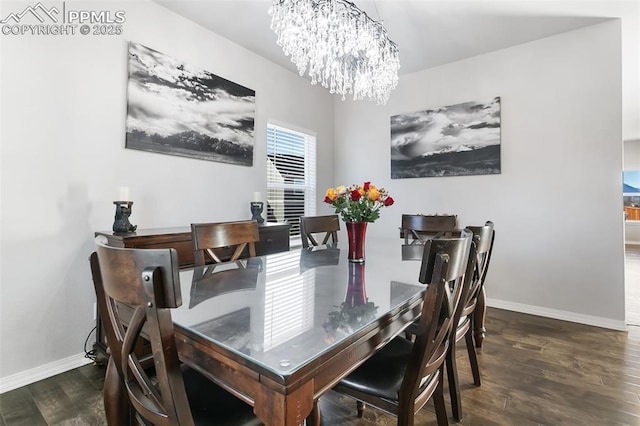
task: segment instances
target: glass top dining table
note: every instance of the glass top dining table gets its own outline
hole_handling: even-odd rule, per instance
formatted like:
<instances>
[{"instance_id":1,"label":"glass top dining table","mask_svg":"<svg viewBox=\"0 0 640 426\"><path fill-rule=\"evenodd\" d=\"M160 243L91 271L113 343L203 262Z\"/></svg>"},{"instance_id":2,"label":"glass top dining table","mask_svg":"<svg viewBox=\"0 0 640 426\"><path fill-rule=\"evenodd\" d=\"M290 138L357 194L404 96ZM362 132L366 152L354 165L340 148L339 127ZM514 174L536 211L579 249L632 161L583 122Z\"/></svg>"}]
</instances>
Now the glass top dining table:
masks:
<instances>
[{"instance_id":1,"label":"glass top dining table","mask_svg":"<svg viewBox=\"0 0 640 426\"><path fill-rule=\"evenodd\" d=\"M421 263L417 260L403 260L402 240L368 243L365 263L352 263L347 260L347 249L334 246L321 246L184 270L180 272L182 306L172 311L173 323L202 339L215 344L285 380L288 376L313 360L329 352L345 340L411 301L420 300L425 287L417 281Z\"/></svg>"},{"instance_id":2,"label":"glass top dining table","mask_svg":"<svg viewBox=\"0 0 640 426\"><path fill-rule=\"evenodd\" d=\"M182 362L200 372L252 406L257 417L267 426L287 426L300 425L306 420L308 425L319 426L321 422L317 402L320 397L363 362L401 332L420 315L425 286L418 282L421 247L403 247L402 240L382 240L368 239L364 263L348 262L346 247L322 246L188 269L179 272L182 306L172 310L178 353Z\"/></svg>"}]
</instances>

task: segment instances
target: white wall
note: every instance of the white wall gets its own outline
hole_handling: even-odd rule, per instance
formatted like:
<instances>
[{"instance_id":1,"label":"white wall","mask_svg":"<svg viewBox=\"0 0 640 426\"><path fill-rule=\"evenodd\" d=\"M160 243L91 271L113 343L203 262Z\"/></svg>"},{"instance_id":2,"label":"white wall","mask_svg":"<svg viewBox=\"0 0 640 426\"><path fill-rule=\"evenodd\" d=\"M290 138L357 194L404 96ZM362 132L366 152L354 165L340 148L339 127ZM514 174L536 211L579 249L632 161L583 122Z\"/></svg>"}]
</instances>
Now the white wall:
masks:
<instances>
[{"instance_id":1,"label":"white wall","mask_svg":"<svg viewBox=\"0 0 640 426\"><path fill-rule=\"evenodd\" d=\"M640 2L634 1L626 1L622 2L615 2L615 6L611 4L606 5L609 7L614 6L624 17L621 30L622 36L621 50L622 48L622 82L623 92L622 96L623 114L623 137L625 140L632 139L640 139Z\"/></svg>"},{"instance_id":2,"label":"white wall","mask_svg":"<svg viewBox=\"0 0 640 426\"><path fill-rule=\"evenodd\" d=\"M249 204L255 191L266 192L266 121L272 119L318 132L318 184L321 189L333 183L333 100L327 91L209 31L152 2L67 2L67 7L79 10L125 10L126 16L123 36L1 36L1 199L0 366L0 377L6 377L81 353L84 341L93 326L94 293L87 259L93 248L93 232L112 228L114 209L113 204L119 185L129 185L134 202L131 222L141 228L187 226L190 222L250 219ZM255 90L256 104L254 167L245 167L124 149L126 107L127 43L130 39ZM2 12L21 11L26 3L3 2Z\"/></svg>"},{"instance_id":3,"label":"white wall","mask_svg":"<svg viewBox=\"0 0 640 426\"><path fill-rule=\"evenodd\" d=\"M640 170L640 139L632 139L624 141L624 170Z\"/></svg>"},{"instance_id":4,"label":"white wall","mask_svg":"<svg viewBox=\"0 0 640 426\"><path fill-rule=\"evenodd\" d=\"M486 289L491 304L517 310L619 328L624 328L623 256L623 223L621 219L621 173L622 167L620 21L605 23L404 76L385 108L365 103L335 101L335 185L369 180L388 189L396 201L367 232L380 235L396 231L402 213L457 213L461 225L483 224L485 220L495 221L497 237ZM502 173L498 175L390 180L389 119L391 115L489 98L500 95L502 108Z\"/></svg>"}]
</instances>

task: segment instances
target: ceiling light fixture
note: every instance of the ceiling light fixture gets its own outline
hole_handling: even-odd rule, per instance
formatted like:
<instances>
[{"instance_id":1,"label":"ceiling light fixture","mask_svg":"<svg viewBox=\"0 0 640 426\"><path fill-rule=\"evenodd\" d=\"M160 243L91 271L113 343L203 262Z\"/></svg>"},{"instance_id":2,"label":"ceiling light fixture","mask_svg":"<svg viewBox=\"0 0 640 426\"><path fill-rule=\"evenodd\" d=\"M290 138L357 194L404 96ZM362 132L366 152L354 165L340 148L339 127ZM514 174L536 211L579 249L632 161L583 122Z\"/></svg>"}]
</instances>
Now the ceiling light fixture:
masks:
<instances>
[{"instance_id":1,"label":"ceiling light fixture","mask_svg":"<svg viewBox=\"0 0 640 426\"><path fill-rule=\"evenodd\" d=\"M386 31L381 22L376 22L352 3L345 0L274 0L269 12L272 18L271 27L278 37L277 42L296 65L301 77L307 69L313 85L319 83L333 93L341 94L343 101L347 94L353 94L354 101L367 98L381 104L386 104L392 90L397 86L399 63L398 46L388 38Z\"/></svg>"}]
</instances>

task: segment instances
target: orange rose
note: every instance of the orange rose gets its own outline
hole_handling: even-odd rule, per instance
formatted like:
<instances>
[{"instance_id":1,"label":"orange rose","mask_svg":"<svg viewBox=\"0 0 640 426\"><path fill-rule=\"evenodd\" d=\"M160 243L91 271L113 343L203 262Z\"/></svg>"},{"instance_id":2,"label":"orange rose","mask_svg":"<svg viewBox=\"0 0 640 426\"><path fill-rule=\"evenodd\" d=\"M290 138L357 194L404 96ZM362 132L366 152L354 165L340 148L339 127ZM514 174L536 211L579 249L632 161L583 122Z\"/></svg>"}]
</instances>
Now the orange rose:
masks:
<instances>
[{"instance_id":1,"label":"orange rose","mask_svg":"<svg viewBox=\"0 0 640 426\"><path fill-rule=\"evenodd\" d=\"M367 194L368 199L374 201L378 201L380 198L380 192L374 187L372 186L371 185Z\"/></svg>"},{"instance_id":2,"label":"orange rose","mask_svg":"<svg viewBox=\"0 0 640 426\"><path fill-rule=\"evenodd\" d=\"M336 190L333 188L328 188L325 195L325 199L327 199L333 201L337 198L338 195Z\"/></svg>"}]
</instances>

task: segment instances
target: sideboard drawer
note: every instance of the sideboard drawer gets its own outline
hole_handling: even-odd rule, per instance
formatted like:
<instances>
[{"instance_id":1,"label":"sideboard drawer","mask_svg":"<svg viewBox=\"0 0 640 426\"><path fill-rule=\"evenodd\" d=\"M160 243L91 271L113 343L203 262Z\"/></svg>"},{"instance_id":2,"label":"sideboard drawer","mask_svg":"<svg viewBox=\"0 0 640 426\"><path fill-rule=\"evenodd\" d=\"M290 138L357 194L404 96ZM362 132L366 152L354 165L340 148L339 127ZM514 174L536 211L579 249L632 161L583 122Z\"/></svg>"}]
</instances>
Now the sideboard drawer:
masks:
<instances>
[{"instance_id":1,"label":"sideboard drawer","mask_svg":"<svg viewBox=\"0 0 640 426\"><path fill-rule=\"evenodd\" d=\"M258 256L276 253L285 251L289 251L290 247L289 232L290 225L287 223L279 223L275 224L265 224L259 227L260 239L256 244L256 254Z\"/></svg>"},{"instance_id":2,"label":"sideboard drawer","mask_svg":"<svg viewBox=\"0 0 640 426\"><path fill-rule=\"evenodd\" d=\"M131 248L148 249L156 249L173 248L177 251L179 268L192 266L194 262L192 240L187 240L185 241L175 241L157 242L151 241L131 245Z\"/></svg>"}]
</instances>

